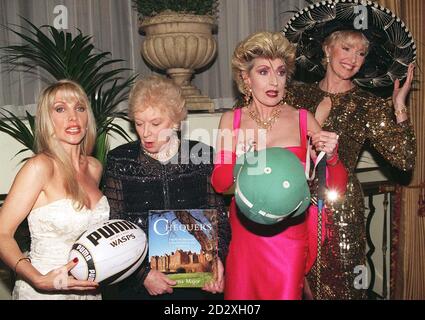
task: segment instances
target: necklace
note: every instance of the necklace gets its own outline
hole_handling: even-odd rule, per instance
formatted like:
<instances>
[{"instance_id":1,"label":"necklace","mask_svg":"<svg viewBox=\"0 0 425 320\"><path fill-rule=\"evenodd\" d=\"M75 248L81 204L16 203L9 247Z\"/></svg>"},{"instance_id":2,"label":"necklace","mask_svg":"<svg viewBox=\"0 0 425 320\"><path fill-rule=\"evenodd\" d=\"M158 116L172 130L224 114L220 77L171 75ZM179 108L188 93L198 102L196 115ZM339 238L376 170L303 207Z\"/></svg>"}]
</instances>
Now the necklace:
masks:
<instances>
[{"instance_id":1,"label":"necklace","mask_svg":"<svg viewBox=\"0 0 425 320\"><path fill-rule=\"evenodd\" d=\"M259 127L263 129L270 130L273 124L279 116L281 112L281 108L277 107L274 107L274 109L272 112L271 116L266 120L262 120L259 115L258 112L251 109L248 109L248 113L251 119L253 119Z\"/></svg>"},{"instance_id":2,"label":"necklace","mask_svg":"<svg viewBox=\"0 0 425 320\"><path fill-rule=\"evenodd\" d=\"M175 133L174 135L171 135L169 140L168 143L163 146L159 152L155 153L148 152L147 150L144 150L144 153L150 157L161 162L166 162L168 161L176 155L179 149L180 143L180 141Z\"/></svg>"},{"instance_id":3,"label":"necklace","mask_svg":"<svg viewBox=\"0 0 425 320\"><path fill-rule=\"evenodd\" d=\"M317 86L321 92L322 91L324 95L324 97L334 98L336 97L343 96L352 92L357 89L357 86L355 85L351 88L347 90L339 92L330 92L324 89L322 83L318 81Z\"/></svg>"}]
</instances>

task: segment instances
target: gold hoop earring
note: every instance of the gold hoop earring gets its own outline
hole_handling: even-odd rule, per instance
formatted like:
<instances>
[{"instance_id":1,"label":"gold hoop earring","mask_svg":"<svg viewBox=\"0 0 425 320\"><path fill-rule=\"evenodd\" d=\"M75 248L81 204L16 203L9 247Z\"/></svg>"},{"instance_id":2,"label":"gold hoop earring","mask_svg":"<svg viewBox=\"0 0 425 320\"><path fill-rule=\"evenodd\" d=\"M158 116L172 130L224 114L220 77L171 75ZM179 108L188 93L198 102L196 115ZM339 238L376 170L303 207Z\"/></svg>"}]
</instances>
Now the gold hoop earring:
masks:
<instances>
[{"instance_id":1,"label":"gold hoop earring","mask_svg":"<svg viewBox=\"0 0 425 320\"><path fill-rule=\"evenodd\" d=\"M249 86L245 84L244 89L244 94L243 92L244 97L242 98L244 98L244 102L245 106L248 106L250 104L252 97L252 92L251 88L247 87Z\"/></svg>"}]
</instances>

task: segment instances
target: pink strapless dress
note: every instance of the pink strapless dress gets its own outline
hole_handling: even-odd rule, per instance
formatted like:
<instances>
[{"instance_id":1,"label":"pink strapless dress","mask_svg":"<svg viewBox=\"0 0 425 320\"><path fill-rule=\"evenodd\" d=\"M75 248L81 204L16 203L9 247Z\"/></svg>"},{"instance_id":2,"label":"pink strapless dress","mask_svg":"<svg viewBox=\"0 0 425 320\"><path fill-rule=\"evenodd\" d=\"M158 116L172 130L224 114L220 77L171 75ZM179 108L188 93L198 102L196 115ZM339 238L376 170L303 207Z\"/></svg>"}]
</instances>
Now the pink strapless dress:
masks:
<instances>
[{"instance_id":1,"label":"pink strapless dress","mask_svg":"<svg viewBox=\"0 0 425 320\"><path fill-rule=\"evenodd\" d=\"M244 300L253 299L257 300L272 299L301 299L305 271L308 252L308 243L307 224L304 214L297 221L284 221L278 225L262 226L252 223L238 211L233 197L230 209L230 221L232 232L232 238L226 263L225 280L225 299L239 299ZM300 111L300 131L302 146L285 148L292 152L299 158L301 162L305 162L306 152L306 124L305 111Z\"/></svg>"},{"instance_id":2,"label":"pink strapless dress","mask_svg":"<svg viewBox=\"0 0 425 320\"><path fill-rule=\"evenodd\" d=\"M230 208L230 220L232 235L225 268L225 300L288 300L301 299L305 275L310 269L313 264L317 254L317 207L311 205L305 214L293 219L269 226L263 226L249 221L243 214L239 213L233 197ZM236 157L235 153L232 153L232 164L216 165L211 178L212 184L217 192L225 192L233 183L232 172ZM307 110L299 109L299 126L301 146L285 148L297 156L302 164L305 165L307 146ZM336 183L340 186L345 186L347 177L345 168L340 164L329 170L327 183L329 187ZM236 135L240 127L241 109L235 109L233 127ZM229 155L221 153L221 161L229 157ZM322 231L326 227L323 220ZM325 233L323 232L322 242Z\"/></svg>"}]
</instances>

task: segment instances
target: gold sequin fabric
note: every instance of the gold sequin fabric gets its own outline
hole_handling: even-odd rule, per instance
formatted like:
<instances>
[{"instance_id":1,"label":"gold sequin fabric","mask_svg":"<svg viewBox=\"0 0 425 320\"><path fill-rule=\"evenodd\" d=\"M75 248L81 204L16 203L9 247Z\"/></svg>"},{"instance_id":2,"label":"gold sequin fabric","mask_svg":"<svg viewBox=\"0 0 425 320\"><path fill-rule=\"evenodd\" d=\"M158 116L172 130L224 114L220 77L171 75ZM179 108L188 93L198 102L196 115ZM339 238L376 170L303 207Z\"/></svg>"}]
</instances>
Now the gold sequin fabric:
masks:
<instances>
[{"instance_id":1,"label":"gold sequin fabric","mask_svg":"<svg viewBox=\"0 0 425 320\"><path fill-rule=\"evenodd\" d=\"M416 151L416 142L413 128L409 121L405 121L399 124L396 123L393 108L387 104L385 100L377 97L357 87L340 94L329 94L321 90L316 84L290 84L285 102L295 107L307 109L314 114L318 105L326 96L330 97L332 105L330 113L323 126L324 130L335 132L339 135L339 156L348 171L348 181L345 199L339 203L335 203L331 210L327 210L326 221L326 230L327 238L322 248L320 264L316 262L308 276L309 284L316 299L366 299L366 290L355 288L355 279L360 274L356 266L366 266L366 247L364 199L360 183L354 173L361 150L366 141L392 165L403 170L411 170L414 166ZM320 286L316 285L318 272L320 272Z\"/></svg>"}]
</instances>

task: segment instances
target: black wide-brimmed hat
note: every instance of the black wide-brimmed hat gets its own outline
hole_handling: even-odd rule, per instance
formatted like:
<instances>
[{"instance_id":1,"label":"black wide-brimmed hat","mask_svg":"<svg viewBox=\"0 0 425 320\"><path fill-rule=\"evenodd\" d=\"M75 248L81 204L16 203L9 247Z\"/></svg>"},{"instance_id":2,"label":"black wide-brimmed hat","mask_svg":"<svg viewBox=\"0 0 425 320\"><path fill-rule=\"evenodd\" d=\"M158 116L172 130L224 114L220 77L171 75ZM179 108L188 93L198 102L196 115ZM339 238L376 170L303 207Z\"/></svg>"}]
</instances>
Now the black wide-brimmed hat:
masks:
<instances>
[{"instance_id":1,"label":"black wide-brimmed hat","mask_svg":"<svg viewBox=\"0 0 425 320\"><path fill-rule=\"evenodd\" d=\"M405 24L388 9L373 2L362 0L329 0L316 3L306 7L294 15L282 30L288 40L295 44L297 48L297 71L294 79L310 82L322 79L325 74L325 70L321 63L324 56L322 45L325 38L333 32L339 30L357 30L363 33L369 41L369 51L364 64L352 81L365 88L390 87L396 79L404 79L407 73L408 65L416 60L416 47L412 36Z\"/></svg>"}]
</instances>

